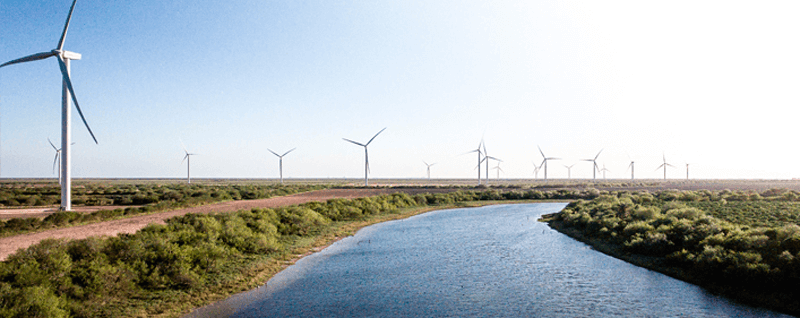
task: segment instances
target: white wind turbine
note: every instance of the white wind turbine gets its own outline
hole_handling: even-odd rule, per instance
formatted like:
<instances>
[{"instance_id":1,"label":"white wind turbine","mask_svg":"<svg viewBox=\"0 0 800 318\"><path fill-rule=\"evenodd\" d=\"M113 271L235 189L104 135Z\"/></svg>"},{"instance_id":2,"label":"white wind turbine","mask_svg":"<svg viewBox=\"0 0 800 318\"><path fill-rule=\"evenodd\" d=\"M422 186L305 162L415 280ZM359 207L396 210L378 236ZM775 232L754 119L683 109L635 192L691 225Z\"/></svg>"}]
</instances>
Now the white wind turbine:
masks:
<instances>
[{"instance_id":1,"label":"white wind turbine","mask_svg":"<svg viewBox=\"0 0 800 318\"><path fill-rule=\"evenodd\" d=\"M659 169L663 168L664 174L664 180L666 180L666 168L669 167L673 167L674 169L674 166L666 162L665 155L662 154L663 164L656 168L656 172Z\"/></svg>"},{"instance_id":2,"label":"white wind turbine","mask_svg":"<svg viewBox=\"0 0 800 318\"><path fill-rule=\"evenodd\" d=\"M568 165L564 165L565 169L566 167L568 171L568 179L571 179L571 168L576 164L574 164L567 166Z\"/></svg>"},{"instance_id":3,"label":"white wind turbine","mask_svg":"<svg viewBox=\"0 0 800 318\"><path fill-rule=\"evenodd\" d=\"M423 160L423 162L427 167L427 176L430 181L431 176L430 178L430 171L431 166L435 165L437 163L433 163L429 164Z\"/></svg>"},{"instance_id":4,"label":"white wind turbine","mask_svg":"<svg viewBox=\"0 0 800 318\"><path fill-rule=\"evenodd\" d=\"M279 157L279 163L280 179L280 183L283 184L282 165L282 160L284 156L296 149L297 148L294 148L281 155L280 155L273 151L268 148L266 149L269 151L278 157Z\"/></svg>"},{"instance_id":5,"label":"white wind turbine","mask_svg":"<svg viewBox=\"0 0 800 318\"><path fill-rule=\"evenodd\" d=\"M543 160L541 164L539 165L544 167L544 179L547 180L547 162L550 160L560 160L560 158L548 157L545 156L545 155L539 146L537 144L537 147L543 157Z\"/></svg>"},{"instance_id":6,"label":"white wind turbine","mask_svg":"<svg viewBox=\"0 0 800 318\"><path fill-rule=\"evenodd\" d=\"M484 156L482 161L485 161L485 168L486 177L485 179L488 184L489 178L489 160L494 160L499 162L503 161L499 159L491 156L488 156L488 153L485 146L485 142L482 140L481 142L483 146L483 154Z\"/></svg>"},{"instance_id":7,"label":"white wind turbine","mask_svg":"<svg viewBox=\"0 0 800 318\"><path fill-rule=\"evenodd\" d=\"M482 154L481 147L483 143L482 139L477 149L464 153L465 154L476 152L478 153L477 169L478 171L478 185L481 185L481 175L480 166L483 160L482 159Z\"/></svg>"},{"instance_id":8,"label":"white wind turbine","mask_svg":"<svg viewBox=\"0 0 800 318\"><path fill-rule=\"evenodd\" d=\"M631 179L633 182L634 178L634 161L631 159L630 163L627 169L626 168L626 172L629 168L631 172Z\"/></svg>"},{"instance_id":9,"label":"white wind turbine","mask_svg":"<svg viewBox=\"0 0 800 318\"><path fill-rule=\"evenodd\" d=\"M500 173L501 171L504 172L500 166L500 164L502 161L503 160L498 160L497 162L497 166L491 168L497 170L497 180L501 179L500 178Z\"/></svg>"},{"instance_id":10,"label":"white wind turbine","mask_svg":"<svg viewBox=\"0 0 800 318\"><path fill-rule=\"evenodd\" d=\"M363 146L365 150L365 186L368 186L368 181L369 167L368 154L367 147L380 133L386 129L386 127L385 127L371 138L366 144L362 144L345 138L342 139L344 140L360 146Z\"/></svg>"},{"instance_id":11,"label":"white wind turbine","mask_svg":"<svg viewBox=\"0 0 800 318\"><path fill-rule=\"evenodd\" d=\"M55 151L55 155L53 165L53 170L55 173L56 165L57 163L58 165L58 182L60 186L62 183L62 178L61 174L62 170L61 161L60 163L58 159L60 158L61 153L61 149L56 147L48 137L48 140L49 143ZM70 145L74 145L75 143L74 142Z\"/></svg>"},{"instance_id":12,"label":"white wind turbine","mask_svg":"<svg viewBox=\"0 0 800 318\"><path fill-rule=\"evenodd\" d=\"M77 0L73 0L64 28L56 49L46 52L38 53L10 61L0 65L0 68L9 65L40 60L56 56L62 76L62 126L61 151L61 164L62 168L60 176L62 180L61 187L61 210L67 211L71 211L71 117L70 99L74 104L83 122L96 144L97 141L84 116L79 106L70 77L70 60L81 60L81 54L63 50L65 39L75 5Z\"/></svg>"},{"instance_id":13,"label":"white wind turbine","mask_svg":"<svg viewBox=\"0 0 800 318\"><path fill-rule=\"evenodd\" d=\"M603 164L603 168L600 170L603 174L603 178L605 181L606 177L606 174L604 173L609 172L610 172L610 170L606 169L605 164Z\"/></svg>"},{"instance_id":14,"label":"white wind turbine","mask_svg":"<svg viewBox=\"0 0 800 318\"><path fill-rule=\"evenodd\" d=\"M582 159L582 161L586 161L594 163L593 164L593 179L596 179L596 172L600 171L600 169L596 162L596 161L603 149L601 149L593 159Z\"/></svg>"},{"instance_id":15,"label":"white wind turbine","mask_svg":"<svg viewBox=\"0 0 800 318\"><path fill-rule=\"evenodd\" d=\"M541 165L536 165L536 163L535 162L531 162L534 164L534 169L533 174L534 172L535 179L538 179L538 173L541 169L542 168Z\"/></svg>"},{"instance_id":16,"label":"white wind turbine","mask_svg":"<svg viewBox=\"0 0 800 318\"><path fill-rule=\"evenodd\" d=\"M56 147L48 137L48 140L49 143L55 151L55 155L53 165L53 172L55 172L57 161L58 163L58 182L60 186L62 183L62 178L61 173L62 171L61 164L58 160L60 156L61 152L61 149Z\"/></svg>"},{"instance_id":17,"label":"white wind turbine","mask_svg":"<svg viewBox=\"0 0 800 318\"><path fill-rule=\"evenodd\" d=\"M181 140L181 144L185 153L185 157L183 158L182 162L185 161L187 162L187 183L191 183L190 170L190 157L198 154L190 153L188 152L185 146Z\"/></svg>"},{"instance_id":18,"label":"white wind turbine","mask_svg":"<svg viewBox=\"0 0 800 318\"><path fill-rule=\"evenodd\" d=\"M686 179L689 180L689 163L686 163Z\"/></svg>"}]
</instances>

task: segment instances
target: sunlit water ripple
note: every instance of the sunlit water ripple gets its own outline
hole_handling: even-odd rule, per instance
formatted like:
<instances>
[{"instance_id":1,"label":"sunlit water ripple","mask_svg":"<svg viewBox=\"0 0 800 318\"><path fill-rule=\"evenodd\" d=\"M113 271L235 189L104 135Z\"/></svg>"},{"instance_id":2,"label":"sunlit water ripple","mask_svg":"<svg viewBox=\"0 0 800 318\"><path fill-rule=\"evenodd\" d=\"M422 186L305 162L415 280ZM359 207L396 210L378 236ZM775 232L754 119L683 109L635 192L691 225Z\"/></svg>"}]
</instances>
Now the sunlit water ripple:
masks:
<instances>
[{"instance_id":1,"label":"sunlit water ripple","mask_svg":"<svg viewBox=\"0 0 800 318\"><path fill-rule=\"evenodd\" d=\"M468 316L497 317L592 317L612 316L635 317L789 317L774 312L733 303L726 299L708 293L698 287L599 253L537 221L540 215L559 211L566 205L562 203L506 205L436 211L401 220L370 226L320 252L305 258L273 277L265 287L237 295L225 301L197 310L191 317L417 317L421 316L458 317Z\"/></svg>"}]
</instances>

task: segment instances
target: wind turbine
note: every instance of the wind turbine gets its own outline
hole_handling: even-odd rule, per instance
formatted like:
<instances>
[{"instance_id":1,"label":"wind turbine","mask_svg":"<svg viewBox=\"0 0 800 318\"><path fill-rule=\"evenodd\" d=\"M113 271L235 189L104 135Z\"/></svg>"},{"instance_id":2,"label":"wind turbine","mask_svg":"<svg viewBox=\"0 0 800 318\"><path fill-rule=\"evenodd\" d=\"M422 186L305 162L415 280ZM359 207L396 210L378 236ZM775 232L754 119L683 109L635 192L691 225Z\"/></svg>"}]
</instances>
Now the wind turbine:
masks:
<instances>
[{"instance_id":1,"label":"wind turbine","mask_svg":"<svg viewBox=\"0 0 800 318\"><path fill-rule=\"evenodd\" d=\"M80 54L64 50L63 48L66 36L72 15L77 0L73 0L64 28L56 49L46 52L38 53L4 63L0 64L0 68L10 65L20 63L40 60L56 56L62 76L62 116L61 161L62 168L61 173L62 184L61 185L61 210L67 211L71 211L71 113L70 100L75 103L75 106L83 122L96 144L97 141L84 116L79 106L70 77L70 60L81 60Z\"/></svg>"},{"instance_id":2,"label":"wind turbine","mask_svg":"<svg viewBox=\"0 0 800 318\"><path fill-rule=\"evenodd\" d=\"M500 172L502 171L504 172L500 166L501 160L498 160L497 162L497 166L496 166L491 169L496 169L497 171L497 180L501 179L500 178Z\"/></svg>"},{"instance_id":3,"label":"wind turbine","mask_svg":"<svg viewBox=\"0 0 800 318\"><path fill-rule=\"evenodd\" d=\"M50 140L48 136L48 141L49 143L55 151L55 155L53 165L53 172L55 172L56 165L60 156L61 152L61 149L56 147ZM61 173L62 171L61 165L62 164L58 163L58 182L60 186L62 183Z\"/></svg>"},{"instance_id":4,"label":"wind turbine","mask_svg":"<svg viewBox=\"0 0 800 318\"><path fill-rule=\"evenodd\" d=\"M631 172L631 179L633 182L634 178L634 161L631 159L630 163L627 169L626 168L626 172L629 168Z\"/></svg>"},{"instance_id":5,"label":"wind turbine","mask_svg":"<svg viewBox=\"0 0 800 318\"><path fill-rule=\"evenodd\" d=\"M386 129L386 127L385 127L371 138L366 144L362 144L345 138L342 139L344 140L360 146L363 146L365 150L365 186L368 186L368 181L369 167L368 154L367 147L380 133Z\"/></svg>"},{"instance_id":6,"label":"wind turbine","mask_svg":"<svg viewBox=\"0 0 800 318\"><path fill-rule=\"evenodd\" d=\"M280 179L280 183L283 184L282 169L282 160L284 156L296 149L297 148L294 148L288 151L282 155L280 155L276 153L268 148L266 149L270 151L270 152L279 157L279 161Z\"/></svg>"},{"instance_id":7,"label":"wind turbine","mask_svg":"<svg viewBox=\"0 0 800 318\"><path fill-rule=\"evenodd\" d=\"M481 185L481 175L480 166L483 160L480 158L482 158L482 154L481 147L483 143L483 138L477 149L464 153L465 154L476 152L478 153L478 163L476 169L477 167L478 173L478 185Z\"/></svg>"},{"instance_id":8,"label":"wind turbine","mask_svg":"<svg viewBox=\"0 0 800 318\"><path fill-rule=\"evenodd\" d=\"M423 162L427 167L427 176L430 181L431 176L430 178L430 167L436 164L436 163L429 164L423 160Z\"/></svg>"},{"instance_id":9,"label":"wind turbine","mask_svg":"<svg viewBox=\"0 0 800 318\"><path fill-rule=\"evenodd\" d=\"M56 165L58 162L58 170L59 174L58 175L58 180L60 186L62 183L62 175L61 177L62 168L61 164L58 160L61 154L61 149L56 147L48 137L48 140L49 143L55 151L55 155L53 165L53 171L55 172ZM74 142L70 145L74 145L75 143Z\"/></svg>"},{"instance_id":10,"label":"wind turbine","mask_svg":"<svg viewBox=\"0 0 800 318\"><path fill-rule=\"evenodd\" d=\"M539 146L537 144L537 147L543 157L543 160L541 164L539 165L544 167L544 179L547 180L547 162L550 160L560 160L560 158L548 157L545 156L545 155Z\"/></svg>"},{"instance_id":11,"label":"wind turbine","mask_svg":"<svg viewBox=\"0 0 800 318\"><path fill-rule=\"evenodd\" d=\"M665 155L662 154L663 164L656 168L656 172L659 168L660 170L663 166L664 174L664 180L666 180L666 169L668 166L674 168L674 166L666 162Z\"/></svg>"},{"instance_id":12,"label":"wind turbine","mask_svg":"<svg viewBox=\"0 0 800 318\"><path fill-rule=\"evenodd\" d=\"M533 172L535 176L535 179L538 179L538 172L540 171L541 167L540 165L536 165L535 162L531 162L534 164L534 170Z\"/></svg>"},{"instance_id":13,"label":"wind turbine","mask_svg":"<svg viewBox=\"0 0 800 318\"><path fill-rule=\"evenodd\" d=\"M575 164L571 165L568 165L570 166L565 165L563 166L567 168L568 172L568 179L571 179L571 169Z\"/></svg>"},{"instance_id":14,"label":"wind turbine","mask_svg":"<svg viewBox=\"0 0 800 318\"><path fill-rule=\"evenodd\" d=\"M686 163L686 179L689 180L689 163Z\"/></svg>"},{"instance_id":15,"label":"wind turbine","mask_svg":"<svg viewBox=\"0 0 800 318\"><path fill-rule=\"evenodd\" d=\"M182 162L185 161L187 162L187 183L191 183L190 172L190 157L197 154L191 153L189 153L186 148L181 141L182 146L185 153L185 157L183 158Z\"/></svg>"},{"instance_id":16,"label":"wind turbine","mask_svg":"<svg viewBox=\"0 0 800 318\"><path fill-rule=\"evenodd\" d=\"M599 171L603 172L603 177L604 181L606 179L606 175L605 172L609 172L608 168L607 170L604 163L603 165L603 168Z\"/></svg>"},{"instance_id":17,"label":"wind turbine","mask_svg":"<svg viewBox=\"0 0 800 318\"><path fill-rule=\"evenodd\" d=\"M596 161L603 149L601 149L593 159L582 159L582 161L588 161L593 163L593 179L596 179L596 172L600 171L600 169L596 162Z\"/></svg>"}]
</instances>

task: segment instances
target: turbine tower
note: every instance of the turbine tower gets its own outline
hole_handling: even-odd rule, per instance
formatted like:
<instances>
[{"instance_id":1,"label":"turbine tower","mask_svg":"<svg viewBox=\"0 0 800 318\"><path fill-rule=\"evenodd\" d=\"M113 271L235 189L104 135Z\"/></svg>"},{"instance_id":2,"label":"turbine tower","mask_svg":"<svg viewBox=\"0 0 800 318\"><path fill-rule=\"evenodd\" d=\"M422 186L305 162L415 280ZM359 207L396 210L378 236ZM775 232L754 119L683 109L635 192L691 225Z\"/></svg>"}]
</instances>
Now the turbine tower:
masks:
<instances>
[{"instance_id":1,"label":"turbine tower","mask_svg":"<svg viewBox=\"0 0 800 318\"><path fill-rule=\"evenodd\" d=\"M689 163L686 163L686 179L689 180Z\"/></svg>"},{"instance_id":2,"label":"turbine tower","mask_svg":"<svg viewBox=\"0 0 800 318\"><path fill-rule=\"evenodd\" d=\"M97 141L84 116L79 106L73 87L70 76L70 60L81 60L81 54L63 50L65 39L75 5L77 0L73 0L64 28L56 49L46 52L38 53L10 61L0 65L0 68L9 65L40 60L56 56L62 76L62 121L61 156L60 155L62 169L61 172L61 210L66 211L71 210L71 110L70 101L74 102L76 108L83 122L96 144Z\"/></svg>"},{"instance_id":3,"label":"turbine tower","mask_svg":"<svg viewBox=\"0 0 800 318\"><path fill-rule=\"evenodd\" d=\"M278 157L279 157L279 163L280 179L280 183L283 184L282 167L282 160L284 156L296 149L297 148L294 148L288 151L282 155L280 155L273 151L268 148L266 149Z\"/></svg>"},{"instance_id":4,"label":"turbine tower","mask_svg":"<svg viewBox=\"0 0 800 318\"><path fill-rule=\"evenodd\" d=\"M360 146L363 146L365 150L365 186L368 186L368 175L370 170L369 169L368 152L367 147L380 133L386 129L386 127L385 127L371 138L366 144L362 144L345 138L342 139L344 140Z\"/></svg>"},{"instance_id":5,"label":"turbine tower","mask_svg":"<svg viewBox=\"0 0 800 318\"><path fill-rule=\"evenodd\" d=\"M543 160L541 164L539 165L544 167L544 179L547 180L547 162L550 160L560 160L560 158L548 157L545 156L545 155L539 146L537 144L537 147L543 157Z\"/></svg>"},{"instance_id":6,"label":"turbine tower","mask_svg":"<svg viewBox=\"0 0 800 318\"><path fill-rule=\"evenodd\" d=\"M187 183L191 183L190 170L190 157L197 154L191 153L189 153L186 149L185 144L184 146L181 140L181 142L182 146L185 153L185 157L183 158L182 162L185 161L187 162Z\"/></svg>"},{"instance_id":7,"label":"turbine tower","mask_svg":"<svg viewBox=\"0 0 800 318\"><path fill-rule=\"evenodd\" d=\"M571 169L575 164L571 165L568 165L570 166L565 165L563 166L567 168L568 172L568 179L571 179Z\"/></svg>"},{"instance_id":8,"label":"turbine tower","mask_svg":"<svg viewBox=\"0 0 800 318\"><path fill-rule=\"evenodd\" d=\"M602 148L593 159L582 159L582 161L588 161L593 163L593 179L596 179L596 172L600 171L600 169L596 162L600 154L603 150Z\"/></svg>"},{"instance_id":9,"label":"turbine tower","mask_svg":"<svg viewBox=\"0 0 800 318\"><path fill-rule=\"evenodd\" d=\"M430 167L436 164L437 163L433 163L429 164L423 160L423 162L427 167L427 176L430 181L431 176L430 178Z\"/></svg>"},{"instance_id":10,"label":"turbine tower","mask_svg":"<svg viewBox=\"0 0 800 318\"><path fill-rule=\"evenodd\" d=\"M669 167L673 167L674 169L674 166L666 162L665 155L662 154L663 164L659 166L656 170L663 168L664 174L664 180L666 180L666 168Z\"/></svg>"}]
</instances>

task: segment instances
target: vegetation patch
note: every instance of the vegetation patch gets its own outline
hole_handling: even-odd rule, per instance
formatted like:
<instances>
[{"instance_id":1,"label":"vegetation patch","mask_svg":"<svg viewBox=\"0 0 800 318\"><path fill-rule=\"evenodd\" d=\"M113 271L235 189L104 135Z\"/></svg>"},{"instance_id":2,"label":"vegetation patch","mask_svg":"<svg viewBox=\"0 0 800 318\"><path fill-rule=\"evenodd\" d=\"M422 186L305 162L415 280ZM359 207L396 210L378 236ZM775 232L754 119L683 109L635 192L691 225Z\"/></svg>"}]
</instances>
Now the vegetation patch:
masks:
<instances>
[{"instance_id":1,"label":"vegetation patch","mask_svg":"<svg viewBox=\"0 0 800 318\"><path fill-rule=\"evenodd\" d=\"M124 234L109 238L92 238L70 241L46 240L10 256L0 264L0 317L107 317L176 316L234 293L250 289L263 283L295 258L345 235L350 235L359 227L376 222L413 215L427 209L461 205L475 201L591 199L601 194L597 190L529 191L488 191L461 191L444 194L420 194L412 196L402 193L350 200L336 199L273 209L255 209L223 214L189 214L167 220L165 225L153 224L134 234Z\"/></svg>"},{"instance_id":2,"label":"vegetation patch","mask_svg":"<svg viewBox=\"0 0 800 318\"><path fill-rule=\"evenodd\" d=\"M80 213L67 211L54 213L44 218L33 217L29 218L15 218L4 221L0 219L0 238L30 232L110 220L135 215L152 213L224 201L239 200L264 199L326 188L321 185L293 185L289 186L273 185L236 185L166 184L150 184L130 184L120 185L90 184L73 189L73 203L77 205L135 205L130 207L86 213ZM51 185L41 187L26 187L0 188L0 205L21 201L46 204L60 204L59 188ZM35 198L47 197L46 202Z\"/></svg>"},{"instance_id":3,"label":"vegetation patch","mask_svg":"<svg viewBox=\"0 0 800 318\"><path fill-rule=\"evenodd\" d=\"M718 192L704 191L665 191L654 194L621 192L602 195L592 200L579 200L571 203L560 212L543 218L554 228L594 246L600 251L699 285L732 298L754 305L768 307L795 315L800 314L800 290L796 289L800 282L800 209L797 201L798 195L795 191L772 190L761 193L751 192L732 192L727 190Z\"/></svg>"}]
</instances>

